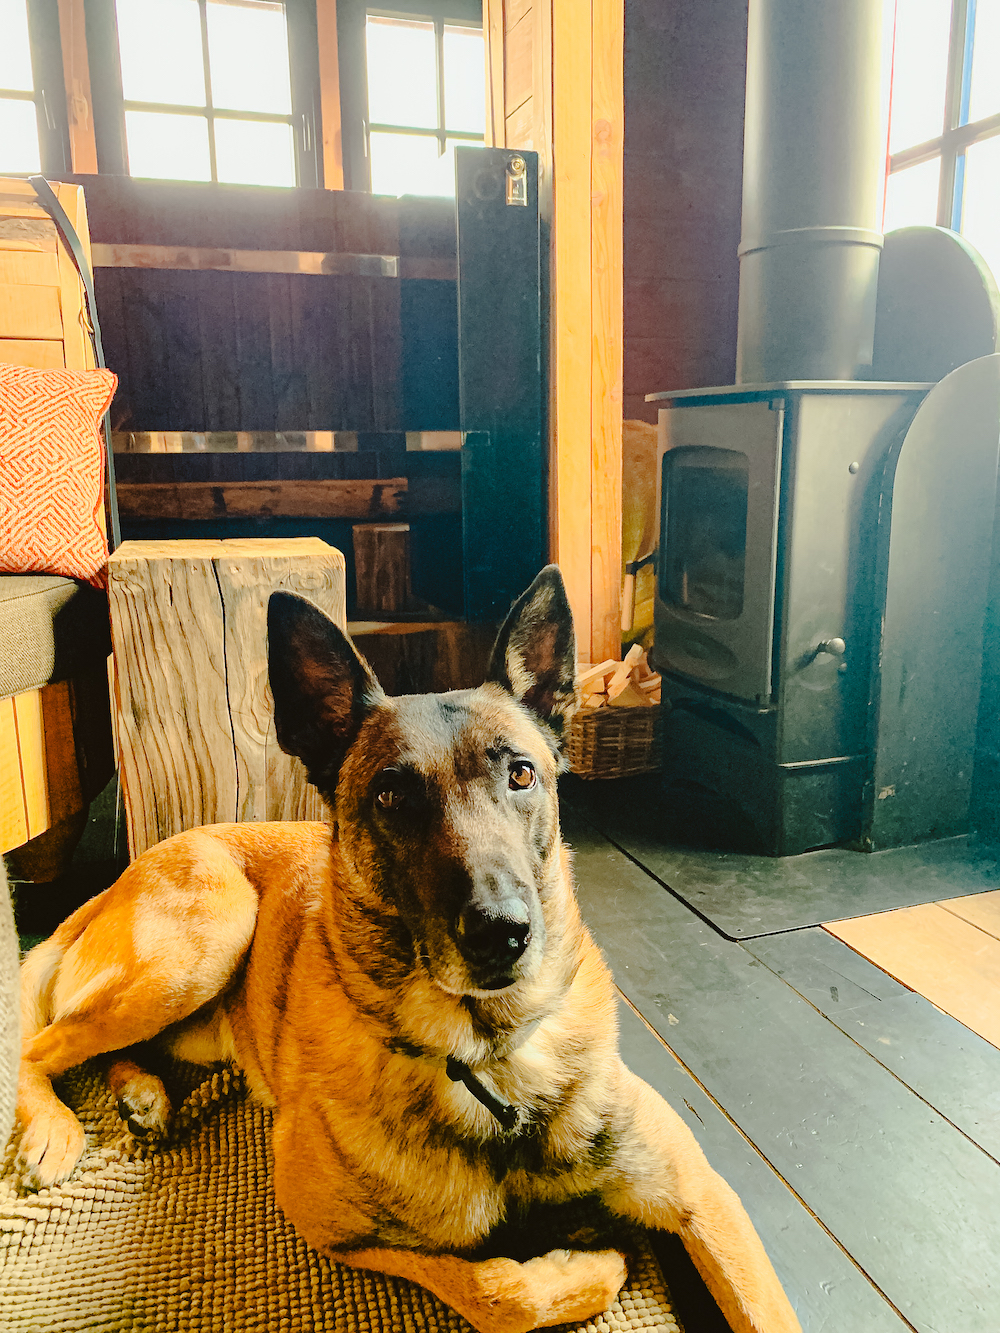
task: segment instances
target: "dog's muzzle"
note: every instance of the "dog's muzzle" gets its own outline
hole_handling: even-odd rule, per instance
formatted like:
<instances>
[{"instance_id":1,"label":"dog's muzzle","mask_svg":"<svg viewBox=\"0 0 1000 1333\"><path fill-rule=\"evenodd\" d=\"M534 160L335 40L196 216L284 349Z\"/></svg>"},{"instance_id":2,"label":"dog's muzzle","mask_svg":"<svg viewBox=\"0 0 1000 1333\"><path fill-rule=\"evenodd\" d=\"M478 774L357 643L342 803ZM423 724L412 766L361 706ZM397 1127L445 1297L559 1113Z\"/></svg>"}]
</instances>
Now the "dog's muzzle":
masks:
<instances>
[{"instance_id":1,"label":"dog's muzzle","mask_svg":"<svg viewBox=\"0 0 1000 1333\"><path fill-rule=\"evenodd\" d=\"M509 896L494 904L470 903L461 910L457 928L457 942L464 960L477 976L482 989L499 989L511 983L513 968L527 948L531 938L530 911L518 897Z\"/></svg>"}]
</instances>

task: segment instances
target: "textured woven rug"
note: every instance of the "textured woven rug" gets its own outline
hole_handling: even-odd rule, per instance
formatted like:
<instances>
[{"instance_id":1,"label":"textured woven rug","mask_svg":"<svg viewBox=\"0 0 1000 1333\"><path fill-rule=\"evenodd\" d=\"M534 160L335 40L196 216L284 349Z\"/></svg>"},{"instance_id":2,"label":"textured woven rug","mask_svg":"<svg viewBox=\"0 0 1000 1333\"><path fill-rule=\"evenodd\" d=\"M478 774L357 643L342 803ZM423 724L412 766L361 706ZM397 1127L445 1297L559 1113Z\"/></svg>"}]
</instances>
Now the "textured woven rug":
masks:
<instances>
[{"instance_id":1,"label":"textured woven rug","mask_svg":"<svg viewBox=\"0 0 1000 1333\"><path fill-rule=\"evenodd\" d=\"M61 1096L78 1112L87 1132L87 1151L72 1178L63 1186L25 1195L13 1170L19 1132L15 1132L0 1165L0 1324L5 1333L62 1333L69 1330L216 1332L259 1330L269 1333L469 1333L469 1325L431 1294L407 1281L337 1265L305 1246L277 1208L270 1182L269 1113L245 1096L239 1076L220 1070L173 1091L178 1112L169 1137L155 1147L135 1141L118 1117L113 1098L97 1068L85 1064L56 1085ZM631 1255L629 1282L611 1309L579 1328L589 1333L628 1333L642 1328L681 1333L659 1266L643 1238L631 1236L625 1243Z\"/></svg>"}]
</instances>

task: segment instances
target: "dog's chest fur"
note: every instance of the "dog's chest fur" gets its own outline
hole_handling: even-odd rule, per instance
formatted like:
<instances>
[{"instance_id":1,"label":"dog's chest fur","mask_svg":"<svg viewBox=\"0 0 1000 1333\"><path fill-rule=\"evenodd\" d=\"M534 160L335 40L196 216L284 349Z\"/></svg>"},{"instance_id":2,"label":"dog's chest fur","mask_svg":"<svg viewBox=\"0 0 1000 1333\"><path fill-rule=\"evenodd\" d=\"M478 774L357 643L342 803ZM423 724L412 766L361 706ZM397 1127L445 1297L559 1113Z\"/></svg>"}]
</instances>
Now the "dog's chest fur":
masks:
<instances>
[{"instance_id":1,"label":"dog's chest fur","mask_svg":"<svg viewBox=\"0 0 1000 1333\"><path fill-rule=\"evenodd\" d=\"M332 843L328 873L312 879L311 887L264 886L255 937L241 983L226 1004L238 1060L252 1088L288 1119L351 1216L365 1219L357 1243L472 1248L521 1204L562 1199L583 1192L606 1156L609 1132L607 1082L616 1044L610 983L590 936L574 931L579 950L567 984L548 996L542 1010L498 1033L470 1003L445 994L418 970L390 992L359 972L339 934L343 923L333 906L348 888ZM488 1090L519 1109L519 1124L509 1134L465 1086L448 1078L446 1055L465 1061Z\"/></svg>"}]
</instances>

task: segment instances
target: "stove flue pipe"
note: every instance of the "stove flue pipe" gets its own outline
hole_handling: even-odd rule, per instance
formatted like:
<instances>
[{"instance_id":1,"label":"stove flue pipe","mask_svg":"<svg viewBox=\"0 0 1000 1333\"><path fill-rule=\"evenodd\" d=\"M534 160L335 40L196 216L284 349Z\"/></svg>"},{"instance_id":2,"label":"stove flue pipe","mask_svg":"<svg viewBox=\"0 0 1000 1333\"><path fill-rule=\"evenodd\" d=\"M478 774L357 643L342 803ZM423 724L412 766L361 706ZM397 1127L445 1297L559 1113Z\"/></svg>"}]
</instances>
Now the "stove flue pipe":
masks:
<instances>
[{"instance_id":1,"label":"stove flue pipe","mask_svg":"<svg viewBox=\"0 0 1000 1333\"><path fill-rule=\"evenodd\" d=\"M737 359L738 384L798 380L856 379L870 376L878 267L882 236L878 230L886 147L883 105L882 0L750 0Z\"/></svg>"}]
</instances>

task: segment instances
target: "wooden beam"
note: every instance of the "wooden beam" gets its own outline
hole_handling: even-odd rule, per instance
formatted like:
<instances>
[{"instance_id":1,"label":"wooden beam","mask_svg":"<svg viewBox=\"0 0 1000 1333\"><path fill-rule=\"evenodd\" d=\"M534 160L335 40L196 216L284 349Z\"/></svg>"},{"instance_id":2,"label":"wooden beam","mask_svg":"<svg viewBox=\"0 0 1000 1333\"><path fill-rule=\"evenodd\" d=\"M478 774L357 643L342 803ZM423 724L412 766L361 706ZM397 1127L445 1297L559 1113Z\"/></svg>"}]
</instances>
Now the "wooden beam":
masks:
<instances>
[{"instance_id":1,"label":"wooden beam","mask_svg":"<svg viewBox=\"0 0 1000 1333\"><path fill-rule=\"evenodd\" d=\"M624 0L593 0L593 31L591 137L591 414L591 543L592 547L591 632L592 662L619 655L621 642L622 516L623 241L624 39Z\"/></svg>"},{"instance_id":2,"label":"wooden beam","mask_svg":"<svg viewBox=\"0 0 1000 1333\"><path fill-rule=\"evenodd\" d=\"M85 29L85 15L84 0L58 0L59 23L68 115L72 171L77 174L96 174L98 169L89 65Z\"/></svg>"},{"instance_id":3,"label":"wooden beam","mask_svg":"<svg viewBox=\"0 0 1000 1333\"><path fill-rule=\"evenodd\" d=\"M327 189L344 190L339 61L337 30L337 0L316 0L321 119L322 123L322 153L324 184Z\"/></svg>"},{"instance_id":4,"label":"wooden beam","mask_svg":"<svg viewBox=\"0 0 1000 1333\"><path fill-rule=\"evenodd\" d=\"M380 518L400 513L406 496L408 483L406 477L374 480L333 479L238 482L120 483L117 489L120 514L128 518L199 520L238 517L305 517Z\"/></svg>"},{"instance_id":5,"label":"wooden beam","mask_svg":"<svg viewBox=\"0 0 1000 1333\"><path fill-rule=\"evenodd\" d=\"M488 43L489 104L496 143L509 147L532 147L540 156L539 208L549 230L549 332L550 555L562 568L576 621L581 655L594 661L620 656L622 357L623 331L622 288L623 243L624 17L622 0L537 0L529 4L487 0L485 29ZM530 79L531 97L522 96L526 81Z\"/></svg>"}]
</instances>

